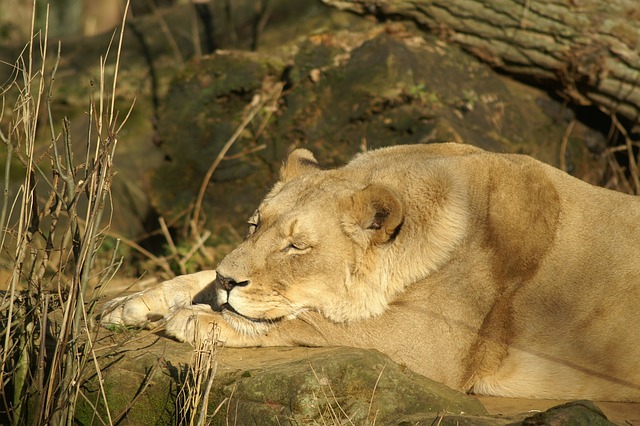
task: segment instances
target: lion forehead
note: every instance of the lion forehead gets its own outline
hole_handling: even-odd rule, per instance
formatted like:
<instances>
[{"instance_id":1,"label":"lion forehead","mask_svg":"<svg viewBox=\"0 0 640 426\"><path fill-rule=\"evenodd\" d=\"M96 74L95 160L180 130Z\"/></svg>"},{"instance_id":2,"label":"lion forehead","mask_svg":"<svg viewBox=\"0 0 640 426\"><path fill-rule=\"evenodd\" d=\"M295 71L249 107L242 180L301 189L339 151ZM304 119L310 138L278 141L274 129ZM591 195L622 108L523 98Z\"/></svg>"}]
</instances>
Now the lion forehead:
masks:
<instances>
[{"instance_id":1,"label":"lion forehead","mask_svg":"<svg viewBox=\"0 0 640 426\"><path fill-rule=\"evenodd\" d=\"M259 208L260 215L268 224L277 224L288 231L309 230L317 228L324 228L333 219L337 219L344 208L343 201L356 191L353 187L353 183L346 185L339 180L331 179L316 180L300 179L300 181L294 181L280 188L276 193L272 193L267 196Z\"/></svg>"}]
</instances>

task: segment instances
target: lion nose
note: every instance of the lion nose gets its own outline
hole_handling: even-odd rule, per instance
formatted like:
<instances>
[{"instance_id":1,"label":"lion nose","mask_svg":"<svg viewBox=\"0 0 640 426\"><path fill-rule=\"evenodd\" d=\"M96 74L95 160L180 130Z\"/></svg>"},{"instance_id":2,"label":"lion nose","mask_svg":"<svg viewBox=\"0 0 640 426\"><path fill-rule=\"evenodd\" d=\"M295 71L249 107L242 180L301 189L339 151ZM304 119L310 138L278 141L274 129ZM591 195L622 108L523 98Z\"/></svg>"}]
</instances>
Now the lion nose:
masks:
<instances>
[{"instance_id":1,"label":"lion nose","mask_svg":"<svg viewBox=\"0 0 640 426\"><path fill-rule=\"evenodd\" d=\"M226 277L218 274L216 278L216 282L225 290L228 292L232 290L236 286L243 287L249 284L248 280L238 282L232 278Z\"/></svg>"}]
</instances>

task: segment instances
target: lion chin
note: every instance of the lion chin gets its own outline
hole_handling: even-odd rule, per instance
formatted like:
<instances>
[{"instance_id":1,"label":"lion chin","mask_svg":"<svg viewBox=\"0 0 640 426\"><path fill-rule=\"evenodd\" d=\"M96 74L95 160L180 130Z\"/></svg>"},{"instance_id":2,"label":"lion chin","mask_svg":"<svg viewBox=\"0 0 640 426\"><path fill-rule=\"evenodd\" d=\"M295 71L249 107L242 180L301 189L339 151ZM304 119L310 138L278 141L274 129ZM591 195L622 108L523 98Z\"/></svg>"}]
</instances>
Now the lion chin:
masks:
<instances>
[{"instance_id":1,"label":"lion chin","mask_svg":"<svg viewBox=\"0 0 640 426\"><path fill-rule=\"evenodd\" d=\"M237 311L230 305L227 304L222 306L221 315L225 322L239 333L249 336L261 335L266 333L277 325L284 318L278 317L273 319L257 318L253 318L243 315Z\"/></svg>"},{"instance_id":2,"label":"lion chin","mask_svg":"<svg viewBox=\"0 0 640 426\"><path fill-rule=\"evenodd\" d=\"M169 336L193 342L203 338L215 325L217 338L228 346L348 346L378 349L417 372L461 391L501 396L532 398L640 401L640 249L640 198L588 185L559 170L523 155L490 153L468 145L449 143L390 147L363 153L341 168L322 170L312 153L302 149L292 151L281 170L279 179L248 221L247 238L221 261L216 270L177 277L149 290L108 302L101 319L104 324L115 323L142 327L163 323Z\"/></svg>"}]
</instances>

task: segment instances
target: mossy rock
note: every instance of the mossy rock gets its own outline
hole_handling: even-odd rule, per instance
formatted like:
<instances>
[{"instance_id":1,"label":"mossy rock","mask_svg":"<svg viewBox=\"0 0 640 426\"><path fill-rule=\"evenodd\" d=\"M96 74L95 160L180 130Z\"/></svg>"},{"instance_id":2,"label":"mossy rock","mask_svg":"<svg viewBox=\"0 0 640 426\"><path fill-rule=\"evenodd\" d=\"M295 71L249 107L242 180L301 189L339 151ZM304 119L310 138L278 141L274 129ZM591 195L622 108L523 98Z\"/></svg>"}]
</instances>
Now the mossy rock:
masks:
<instances>
[{"instance_id":1,"label":"mossy rock","mask_svg":"<svg viewBox=\"0 0 640 426\"><path fill-rule=\"evenodd\" d=\"M371 423L375 417L378 425L401 419L424 418L434 419L442 415L467 416L487 416L483 406L474 398L432 381L394 362L387 356L377 351L348 348L295 348L272 348L222 349L216 359L218 366L209 401L209 413L218 412L212 419L213 424L225 424L229 420L235 424L310 424L350 419L357 424ZM124 336L115 335L115 340L107 339L100 344L113 348L101 360L101 375L111 418L122 418L120 424L172 424L182 413L182 407L175 407L194 349L188 345L148 336L127 341ZM82 387L87 398L79 404L76 415L79 424L95 424L95 416L107 420L107 414L97 376L92 376Z\"/></svg>"},{"instance_id":2,"label":"mossy rock","mask_svg":"<svg viewBox=\"0 0 640 426\"><path fill-rule=\"evenodd\" d=\"M394 362L387 356L377 351L348 348L274 348L222 349L216 359L218 367L209 399L209 413L217 413L210 419L213 424L321 424L325 421L333 425L349 420L356 424L387 424L398 422L442 418L449 416L480 419L486 417L486 410L475 398L450 389L443 385L432 381ZM110 416L123 424L172 424L185 413L183 407L175 407L193 351L192 346L150 336L122 342L123 336L116 336L116 343L109 339L105 344L117 348L101 359L103 387L107 397ZM97 376L92 376L82 387L87 399L80 401L76 415L78 424L95 424L98 417L104 420L108 418Z\"/></svg>"},{"instance_id":3,"label":"mossy rock","mask_svg":"<svg viewBox=\"0 0 640 426\"><path fill-rule=\"evenodd\" d=\"M153 179L152 202L166 218L176 216L192 204L205 174L222 148L231 137L242 120L245 109L259 91L265 79L277 79L285 65L278 59L259 54L243 52L231 52L206 58L182 72L168 94L170 101L165 104L158 127L166 162L163 166L155 170ZM217 169L208 193L209 207L217 205L216 213L233 217L240 205L245 205L249 202L244 194L264 193L264 181L271 181L271 175L257 155L247 155L230 161L223 161ZM248 147L255 148L255 126L249 126L241 136L231 154L237 154ZM232 197L236 202L230 203ZM255 196L249 200L255 201Z\"/></svg>"},{"instance_id":4,"label":"mossy rock","mask_svg":"<svg viewBox=\"0 0 640 426\"><path fill-rule=\"evenodd\" d=\"M458 392L411 371L378 351L339 347L327 348L275 347L271 348L217 349L215 359L216 371L207 405L210 424L271 425L353 424L402 425L432 424L489 426L494 425L611 424L595 405L587 401L565 404L534 415L525 413L515 416L489 416L482 405L475 397ZM144 332L135 336L106 332L106 336L99 339L96 351L101 369L100 379L94 374L88 376L82 386L83 395L77 408L76 423L86 425L107 422L108 417L98 380L102 380L111 420L119 425L174 424L190 412L180 395L187 380L186 373L193 364L194 347Z\"/></svg>"},{"instance_id":5,"label":"mossy rock","mask_svg":"<svg viewBox=\"0 0 640 426\"><path fill-rule=\"evenodd\" d=\"M289 362L273 366L245 370L235 382L224 387L222 393L225 398L231 398L230 412L219 418L225 420L229 417L238 424L340 424L350 421L356 424L387 424L418 416L424 419L433 419L446 414L473 416L487 415L485 409L476 399L452 390L438 383L429 380L393 362L386 356L374 350L362 350L350 348L333 348L317 352L309 351L307 356L293 359ZM220 397L211 401L213 406L218 406Z\"/></svg>"}]
</instances>

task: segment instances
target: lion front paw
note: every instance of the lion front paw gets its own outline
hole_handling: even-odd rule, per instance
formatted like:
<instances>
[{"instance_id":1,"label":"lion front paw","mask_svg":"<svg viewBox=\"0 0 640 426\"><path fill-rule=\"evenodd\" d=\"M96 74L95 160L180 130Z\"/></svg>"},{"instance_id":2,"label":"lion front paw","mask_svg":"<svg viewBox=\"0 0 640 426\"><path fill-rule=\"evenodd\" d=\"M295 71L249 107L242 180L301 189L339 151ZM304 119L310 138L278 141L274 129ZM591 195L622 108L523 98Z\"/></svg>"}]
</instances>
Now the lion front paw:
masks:
<instances>
[{"instance_id":1,"label":"lion front paw","mask_svg":"<svg viewBox=\"0 0 640 426\"><path fill-rule=\"evenodd\" d=\"M219 328L223 321L221 316L213 311L209 305L205 304L195 304L185 307L178 308L172 311L167 320L165 326L166 333L180 341L196 344L208 339L218 339L219 335Z\"/></svg>"},{"instance_id":2,"label":"lion front paw","mask_svg":"<svg viewBox=\"0 0 640 426\"><path fill-rule=\"evenodd\" d=\"M212 284L216 277L215 271L203 271L192 274L179 276L148 289L131 295L114 299L106 304L101 315L101 323L106 326L111 325L120 325L138 327L147 327L154 326L162 321L166 321L170 313L180 307L188 306L192 303L194 296L199 295L206 298L208 294L206 288Z\"/></svg>"},{"instance_id":3,"label":"lion front paw","mask_svg":"<svg viewBox=\"0 0 640 426\"><path fill-rule=\"evenodd\" d=\"M106 303L100 317L100 321L103 326L109 326L113 325L128 326L142 328L148 328L164 319L165 313L159 311L155 313L145 300L144 293L137 293L132 295L116 298Z\"/></svg>"}]
</instances>

